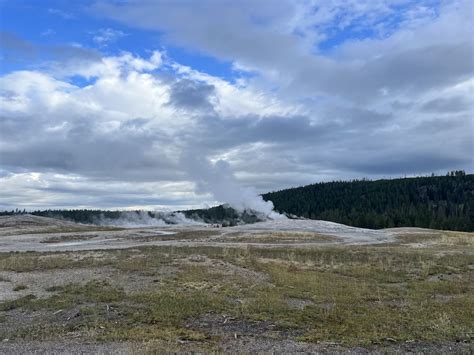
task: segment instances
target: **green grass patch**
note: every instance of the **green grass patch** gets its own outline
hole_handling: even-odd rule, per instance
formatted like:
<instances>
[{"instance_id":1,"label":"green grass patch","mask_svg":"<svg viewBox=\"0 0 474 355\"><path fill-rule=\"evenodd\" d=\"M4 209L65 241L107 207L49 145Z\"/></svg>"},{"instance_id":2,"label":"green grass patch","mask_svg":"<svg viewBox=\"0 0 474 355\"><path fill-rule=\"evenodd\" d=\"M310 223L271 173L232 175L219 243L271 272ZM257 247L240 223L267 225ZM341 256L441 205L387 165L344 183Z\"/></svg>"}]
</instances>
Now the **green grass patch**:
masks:
<instances>
[{"instance_id":1,"label":"green grass patch","mask_svg":"<svg viewBox=\"0 0 474 355\"><path fill-rule=\"evenodd\" d=\"M14 285L13 291L19 291L24 290L28 288L26 285L20 284L15 286Z\"/></svg>"},{"instance_id":2,"label":"green grass patch","mask_svg":"<svg viewBox=\"0 0 474 355\"><path fill-rule=\"evenodd\" d=\"M74 258L72 253L63 253L59 255L53 254L45 254L30 252L22 253L17 252L13 253L0 253L0 271L28 272L35 271L42 271L58 269L78 268L85 267L97 267L107 265L111 263L111 259L100 259L92 257L78 258Z\"/></svg>"},{"instance_id":3,"label":"green grass patch","mask_svg":"<svg viewBox=\"0 0 474 355\"><path fill-rule=\"evenodd\" d=\"M199 291L179 292L166 290L161 292L151 293L144 293L132 295L129 299L138 306L134 309L133 308L129 318L134 322L144 324L171 326L180 326L184 320L192 317L196 317L210 311L217 312L226 310L225 301L218 295L213 295L205 291Z\"/></svg>"},{"instance_id":4,"label":"green grass patch","mask_svg":"<svg viewBox=\"0 0 474 355\"><path fill-rule=\"evenodd\" d=\"M7 311L28 306L29 305L35 300L36 300L36 296L31 294L14 300L5 301L2 303L0 303L0 311Z\"/></svg>"}]
</instances>

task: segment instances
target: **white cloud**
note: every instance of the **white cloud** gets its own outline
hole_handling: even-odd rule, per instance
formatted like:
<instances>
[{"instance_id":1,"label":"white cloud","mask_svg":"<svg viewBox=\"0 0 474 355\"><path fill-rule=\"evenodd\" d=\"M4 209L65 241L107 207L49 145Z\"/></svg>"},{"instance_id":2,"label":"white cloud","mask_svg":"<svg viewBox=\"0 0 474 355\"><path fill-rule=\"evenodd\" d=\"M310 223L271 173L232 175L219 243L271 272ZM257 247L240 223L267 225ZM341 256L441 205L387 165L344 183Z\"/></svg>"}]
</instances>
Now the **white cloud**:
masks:
<instances>
[{"instance_id":1,"label":"white cloud","mask_svg":"<svg viewBox=\"0 0 474 355\"><path fill-rule=\"evenodd\" d=\"M58 16L66 20L70 20L75 18L74 14L64 11L60 9L54 8L50 8L49 7L48 12L53 15Z\"/></svg>"},{"instance_id":2,"label":"white cloud","mask_svg":"<svg viewBox=\"0 0 474 355\"><path fill-rule=\"evenodd\" d=\"M139 185L131 182L124 182L98 181L77 175L50 173L20 173L11 174L1 178L0 182L4 192L0 201L0 209L13 207L25 208L29 210L49 208L96 208L119 209L127 208L131 210L142 208L151 209L166 209L172 206L176 209L188 209L200 204L200 198L193 193L193 185L188 183L162 182L146 182Z\"/></svg>"},{"instance_id":3,"label":"white cloud","mask_svg":"<svg viewBox=\"0 0 474 355\"><path fill-rule=\"evenodd\" d=\"M122 31L109 28L103 28L93 33L93 35L92 40L97 44L100 46L106 46L110 43L112 43L127 35L126 33Z\"/></svg>"},{"instance_id":4,"label":"white cloud","mask_svg":"<svg viewBox=\"0 0 474 355\"><path fill-rule=\"evenodd\" d=\"M434 12L421 5L409 7L396 25L388 20L399 1L327 1L235 3L213 2L211 7L192 5L192 12L171 2L100 3L96 9L111 17L131 25L162 31L165 40L230 61L236 72L252 72L235 80L216 77L176 62L158 50L145 57L125 52L100 58L81 57L55 63L43 69L16 71L0 77L1 170L0 189L7 191L0 206L98 206L103 207L175 205L179 208L216 202L208 195L196 195L189 168L181 163L183 156L212 161L225 160L230 164L240 182L264 191L334 178L376 177L435 172L472 167L473 131L472 120L474 71L472 57L472 21L468 2L462 1L444 4ZM343 40L336 49L326 52L319 49L318 44L331 37L332 33L351 26L374 27L378 31L372 38ZM87 80L87 85L75 85L77 75ZM97 43L106 43L114 38L107 38L99 39Z\"/></svg>"},{"instance_id":5,"label":"white cloud","mask_svg":"<svg viewBox=\"0 0 474 355\"><path fill-rule=\"evenodd\" d=\"M41 33L42 36L50 36L56 34L56 30L55 32L54 30L49 28L50 29L47 29L42 32Z\"/></svg>"},{"instance_id":6,"label":"white cloud","mask_svg":"<svg viewBox=\"0 0 474 355\"><path fill-rule=\"evenodd\" d=\"M264 92L254 87L242 79L235 84L232 84L226 80L203 73L186 66L174 62L170 64L174 70L181 76L195 81L207 83L215 88L215 93L214 108L220 117L228 118L256 114L261 116L280 115L294 115L300 113L300 105L296 105L289 102L283 102L283 100L270 93Z\"/></svg>"}]
</instances>

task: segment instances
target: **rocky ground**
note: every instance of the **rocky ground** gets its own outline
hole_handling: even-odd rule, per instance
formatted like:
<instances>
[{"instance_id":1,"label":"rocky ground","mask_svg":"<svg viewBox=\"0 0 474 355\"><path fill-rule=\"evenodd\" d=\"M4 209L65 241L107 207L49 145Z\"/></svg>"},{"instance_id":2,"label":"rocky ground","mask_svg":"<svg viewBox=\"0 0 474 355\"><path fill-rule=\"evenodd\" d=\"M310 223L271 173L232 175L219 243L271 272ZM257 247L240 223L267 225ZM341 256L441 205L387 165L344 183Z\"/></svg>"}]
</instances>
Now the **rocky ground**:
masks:
<instances>
[{"instance_id":1,"label":"rocky ground","mask_svg":"<svg viewBox=\"0 0 474 355\"><path fill-rule=\"evenodd\" d=\"M364 230L322 221L275 221L229 228L191 227L118 229L114 228L99 228L32 216L0 217L0 353L104 353L222 352L297 353L467 353L471 353L474 324L474 234L408 228L377 231Z\"/></svg>"}]
</instances>

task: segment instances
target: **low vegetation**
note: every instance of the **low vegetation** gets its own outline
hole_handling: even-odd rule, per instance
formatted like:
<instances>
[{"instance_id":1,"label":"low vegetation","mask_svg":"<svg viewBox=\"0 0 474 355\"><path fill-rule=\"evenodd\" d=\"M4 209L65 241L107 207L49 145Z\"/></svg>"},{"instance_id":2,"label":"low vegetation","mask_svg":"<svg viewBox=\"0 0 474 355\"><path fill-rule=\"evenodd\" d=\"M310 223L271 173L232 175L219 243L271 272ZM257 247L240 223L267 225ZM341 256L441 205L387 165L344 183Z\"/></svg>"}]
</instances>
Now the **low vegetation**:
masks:
<instances>
[{"instance_id":1,"label":"low vegetation","mask_svg":"<svg viewBox=\"0 0 474 355\"><path fill-rule=\"evenodd\" d=\"M84 252L52 254L16 253L0 255L0 273L14 279L15 273L46 272L68 269L95 269L92 277L85 282L42 286L46 295L35 295L31 285L26 289L18 285L23 296L0 303L0 338L41 340L74 334L84 339L99 341L129 341L150 342L154 348L181 348L193 343L193 349L216 350L227 339L257 335L263 339L290 339L312 343L336 343L345 347L412 342L471 342L474 323L474 260L471 234L420 235L416 241L402 236L398 244L371 246L325 246L297 249L273 248L177 247L153 247L102 252L99 258ZM17 321L18 311L40 317L42 326ZM126 290L114 273L131 279ZM409 245L428 241L424 248L416 248ZM136 283L137 278L144 280L142 284Z\"/></svg>"},{"instance_id":2,"label":"low vegetation","mask_svg":"<svg viewBox=\"0 0 474 355\"><path fill-rule=\"evenodd\" d=\"M78 258L73 258L69 253L53 253L44 255L37 253L28 252L26 253L0 253L0 272L5 271L24 272L41 271L63 269L71 268L104 266L109 263L107 260L103 260L92 257Z\"/></svg>"},{"instance_id":3,"label":"low vegetation","mask_svg":"<svg viewBox=\"0 0 474 355\"><path fill-rule=\"evenodd\" d=\"M13 289L13 291L20 291L24 290L28 288L26 285L20 284L18 285L16 285Z\"/></svg>"}]
</instances>

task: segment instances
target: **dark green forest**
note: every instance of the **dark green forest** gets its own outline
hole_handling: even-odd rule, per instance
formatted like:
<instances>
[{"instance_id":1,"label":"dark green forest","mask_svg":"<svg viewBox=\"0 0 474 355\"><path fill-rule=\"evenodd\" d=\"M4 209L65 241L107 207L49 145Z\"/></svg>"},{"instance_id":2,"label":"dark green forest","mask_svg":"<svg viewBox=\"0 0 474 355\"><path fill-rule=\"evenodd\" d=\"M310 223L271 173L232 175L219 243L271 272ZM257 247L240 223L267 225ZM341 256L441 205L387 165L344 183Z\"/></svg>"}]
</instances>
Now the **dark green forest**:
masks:
<instances>
[{"instance_id":1,"label":"dark green forest","mask_svg":"<svg viewBox=\"0 0 474 355\"><path fill-rule=\"evenodd\" d=\"M202 221L206 223L218 224L222 224L222 226L233 226L239 224L245 223L246 224L250 223L254 223L265 220L261 216L251 211L239 212L232 208L226 205L221 205L213 207L206 209L196 209L192 210L180 211L188 218Z\"/></svg>"},{"instance_id":2,"label":"dark green forest","mask_svg":"<svg viewBox=\"0 0 474 355\"><path fill-rule=\"evenodd\" d=\"M340 181L315 184L273 192L262 195L265 200L271 200L278 212L291 214L307 218L331 221L359 227L376 229L407 226L464 231L474 231L474 174L467 175L462 171L454 171L445 176L434 176L371 181L367 180Z\"/></svg>"},{"instance_id":3,"label":"dark green forest","mask_svg":"<svg viewBox=\"0 0 474 355\"><path fill-rule=\"evenodd\" d=\"M276 211L292 216L331 221L364 228L417 227L466 231L474 231L474 174L466 174L462 171L453 171L444 176L435 176L379 180L373 181L369 180L337 181L320 183L273 192L261 195L266 200L272 200ZM241 223L253 223L261 220L261 216L250 211L240 213L229 207L221 205L207 209L181 211L186 217L195 219L208 223L220 223L225 226ZM62 218L82 223L97 223L104 218L111 220L123 217L123 211L82 210L46 210L29 212L35 215ZM170 224L176 223L173 214L168 213L135 211L126 213L148 214L152 218L159 218ZM17 209L12 211L2 211L0 215L27 213Z\"/></svg>"}]
</instances>

